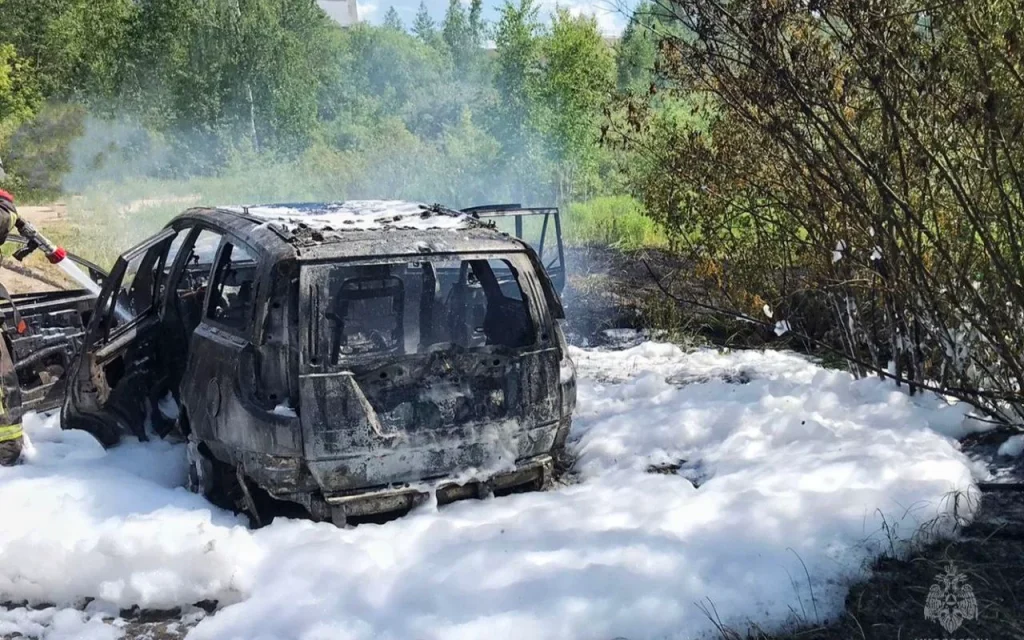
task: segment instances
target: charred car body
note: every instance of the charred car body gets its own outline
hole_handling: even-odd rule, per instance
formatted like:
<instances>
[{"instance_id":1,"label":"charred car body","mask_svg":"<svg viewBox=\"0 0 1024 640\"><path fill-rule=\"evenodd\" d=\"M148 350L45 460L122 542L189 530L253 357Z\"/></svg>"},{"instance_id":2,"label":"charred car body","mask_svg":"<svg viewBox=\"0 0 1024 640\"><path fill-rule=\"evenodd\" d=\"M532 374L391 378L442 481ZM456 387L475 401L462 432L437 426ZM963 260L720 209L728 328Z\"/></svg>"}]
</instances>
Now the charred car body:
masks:
<instances>
[{"instance_id":1,"label":"charred car body","mask_svg":"<svg viewBox=\"0 0 1024 640\"><path fill-rule=\"evenodd\" d=\"M114 266L99 297L63 407L63 426L88 430L108 446L125 434L167 433L175 425L189 441L190 484L195 491L232 499L258 521L264 499L300 506L315 519L342 523L351 518L405 510L435 491L439 502L545 485L566 439L575 402L575 373L559 322L564 316L556 287L535 248L481 218L504 210L457 212L437 206L374 202L190 210L174 219L162 232L123 255Z\"/></svg>"},{"instance_id":2,"label":"charred car body","mask_svg":"<svg viewBox=\"0 0 1024 640\"><path fill-rule=\"evenodd\" d=\"M5 329L0 336L6 343L3 356L13 360L5 369L15 373L0 380L0 395L9 406L19 407L19 413L51 411L60 407L65 397L68 374L78 358L95 304L95 296L88 291L69 288L49 271L21 266L18 253L31 247L26 246L14 253L18 262L4 261L2 267L33 281L36 285L32 291L16 292L8 298L0 300L0 313ZM101 284L107 275L101 267L72 254L66 254L66 258L77 265L97 284ZM14 244L27 245L27 241L19 236L9 236L8 241Z\"/></svg>"}]
</instances>

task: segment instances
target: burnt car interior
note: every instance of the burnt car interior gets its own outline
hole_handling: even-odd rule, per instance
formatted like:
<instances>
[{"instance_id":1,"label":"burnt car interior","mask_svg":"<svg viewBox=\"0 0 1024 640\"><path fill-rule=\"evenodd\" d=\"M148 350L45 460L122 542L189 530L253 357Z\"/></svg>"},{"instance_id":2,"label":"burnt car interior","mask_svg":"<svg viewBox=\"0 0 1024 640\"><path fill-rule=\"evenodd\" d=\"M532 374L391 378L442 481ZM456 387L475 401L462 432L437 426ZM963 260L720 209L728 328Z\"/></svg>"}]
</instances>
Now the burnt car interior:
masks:
<instances>
[{"instance_id":1,"label":"burnt car interior","mask_svg":"<svg viewBox=\"0 0 1024 640\"><path fill-rule=\"evenodd\" d=\"M20 291L13 286L11 299L0 301L2 320L6 327L3 338L12 357L16 376L4 379L0 391L9 402L17 402L27 411L48 411L60 406L65 394L67 374L73 366L93 313L95 299L85 290L67 288L66 279L57 267L41 258L35 262L6 261L4 268L19 273L32 281L32 285ZM69 252L66 257L89 275L93 282L101 285L108 275L102 268ZM27 245L28 241L19 235L11 234L7 241L19 245ZM25 322L26 331L19 331L18 318Z\"/></svg>"},{"instance_id":2,"label":"burnt car interior","mask_svg":"<svg viewBox=\"0 0 1024 640\"><path fill-rule=\"evenodd\" d=\"M153 339L160 291L164 281L166 259L175 234L168 230L127 253L117 262L107 284L109 288L101 298L84 347L82 365L86 367L74 380L79 389L95 398L94 419L86 418L95 428L94 435L107 445L117 441L117 434L112 424L120 423L142 438L148 409L146 391L156 387L148 353Z\"/></svg>"},{"instance_id":3,"label":"burnt car interior","mask_svg":"<svg viewBox=\"0 0 1024 640\"><path fill-rule=\"evenodd\" d=\"M324 315L329 324L331 364L336 366L342 358L363 355L423 353L452 346L467 349L488 346L515 348L535 343L535 328L514 269L508 261L495 259L467 259L339 267L333 268L327 283L328 292L324 299L333 301Z\"/></svg>"},{"instance_id":4,"label":"burnt car interior","mask_svg":"<svg viewBox=\"0 0 1024 640\"><path fill-rule=\"evenodd\" d=\"M201 229L189 250L189 254L185 260L182 272L174 286L176 294L172 298L177 323L179 323L178 332L187 339L201 322L204 301L207 287L210 281L215 254L222 237L220 233L207 229Z\"/></svg>"},{"instance_id":5,"label":"burnt car interior","mask_svg":"<svg viewBox=\"0 0 1024 640\"><path fill-rule=\"evenodd\" d=\"M219 258L213 282L208 311L208 317L221 324L244 333L249 327L249 321L252 315L254 300L254 285L256 278L256 260L242 247L231 244L226 244Z\"/></svg>"}]
</instances>

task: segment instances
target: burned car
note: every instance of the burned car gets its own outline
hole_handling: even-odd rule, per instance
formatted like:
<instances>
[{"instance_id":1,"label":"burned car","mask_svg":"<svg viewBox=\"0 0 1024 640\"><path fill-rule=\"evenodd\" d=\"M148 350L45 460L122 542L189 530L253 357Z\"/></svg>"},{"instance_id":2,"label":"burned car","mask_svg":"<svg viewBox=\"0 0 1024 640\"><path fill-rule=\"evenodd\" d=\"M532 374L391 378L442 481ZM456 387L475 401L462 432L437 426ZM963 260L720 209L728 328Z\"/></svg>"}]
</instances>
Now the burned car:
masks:
<instances>
[{"instance_id":1,"label":"burned car","mask_svg":"<svg viewBox=\"0 0 1024 640\"><path fill-rule=\"evenodd\" d=\"M342 523L354 518L407 510L433 493L440 503L488 494L544 487L565 444L575 401L575 374L560 323L564 316L558 293L535 248L500 230L488 216L514 215L517 209L454 211L435 205L372 201L339 203L191 209L174 219L163 231L123 255L114 266L97 301L62 411L64 428L85 429L110 446L123 435L176 432L188 439L190 488L243 509L258 522L268 509L292 506L315 519Z\"/></svg>"}]
</instances>

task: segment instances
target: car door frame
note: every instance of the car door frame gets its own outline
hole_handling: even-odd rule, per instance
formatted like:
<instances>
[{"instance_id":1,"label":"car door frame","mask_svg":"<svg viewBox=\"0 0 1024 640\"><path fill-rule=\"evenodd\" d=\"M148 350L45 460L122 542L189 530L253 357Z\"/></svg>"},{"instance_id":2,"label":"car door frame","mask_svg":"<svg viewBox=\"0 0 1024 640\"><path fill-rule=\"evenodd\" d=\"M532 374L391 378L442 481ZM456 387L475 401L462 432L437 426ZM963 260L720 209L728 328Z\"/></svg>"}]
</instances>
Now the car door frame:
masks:
<instances>
[{"instance_id":1,"label":"car door frame","mask_svg":"<svg viewBox=\"0 0 1024 640\"><path fill-rule=\"evenodd\" d=\"M188 430L209 449L217 459L234 466L242 462L240 455L255 442L260 442L259 451L299 455L301 451L301 434L289 427L290 419L273 413L254 393L258 390L251 385L258 384L259 351L268 304L272 295L268 280L274 258L256 244L248 241L240 234L225 229L215 256L200 322L192 336L181 391L183 409L188 417ZM220 322L210 314L210 304L220 275L219 270L228 246L245 250L255 261L253 304L245 330ZM196 341L204 341L205 349L194 349ZM233 354L229 357L218 357L218 352Z\"/></svg>"},{"instance_id":2,"label":"car door frame","mask_svg":"<svg viewBox=\"0 0 1024 640\"><path fill-rule=\"evenodd\" d=\"M514 236L533 248L537 255L543 271L547 275L556 291L561 294L565 288L567 270L560 209L556 207L524 207L519 204L497 204L476 206L465 208L460 211L472 215L480 219L497 219L510 217L514 219L515 231ZM524 238L524 217L544 216L537 248ZM547 244L549 225L553 221L554 246L549 249ZM543 260L550 250L555 252L553 259L547 261Z\"/></svg>"},{"instance_id":3,"label":"car door frame","mask_svg":"<svg viewBox=\"0 0 1024 640\"><path fill-rule=\"evenodd\" d=\"M230 231L205 220L183 219L181 227L190 226L190 230L177 255L173 266L168 275L167 283L175 285L166 287L164 300L161 311L161 322L166 322L168 311L172 297L177 295L177 285L187 267L186 263L195 246L195 242L205 230L218 235L217 245L211 258L209 278L200 303L200 325L202 323L209 300L211 285L218 260L226 238L230 236ZM187 350L182 363L181 369L182 375L187 368L189 356L187 352L191 350L192 335L183 335L178 337ZM180 405L181 400L178 385L174 385L172 392ZM177 308L174 313L179 314Z\"/></svg>"},{"instance_id":4,"label":"car door frame","mask_svg":"<svg viewBox=\"0 0 1024 640\"><path fill-rule=\"evenodd\" d=\"M136 315L122 327L110 327L116 304L114 297L119 292L130 262L164 244L159 261L160 277L169 282L174 270L166 272L167 253L173 240L181 230L169 225L153 236L120 255L116 261L97 299L97 303L84 338L75 370L69 380L62 421L65 428L85 428L107 446L115 444L126 431L145 438L143 425L125 424L110 407L111 396L117 386L107 386L105 400L100 401L101 391L97 386L97 372L118 357L122 356L143 337L161 323L170 288L165 287L163 296L159 296L159 280L154 285L153 301L148 309ZM86 396L92 396L87 403ZM87 384L91 389L83 389ZM180 256L175 256L176 263Z\"/></svg>"}]
</instances>

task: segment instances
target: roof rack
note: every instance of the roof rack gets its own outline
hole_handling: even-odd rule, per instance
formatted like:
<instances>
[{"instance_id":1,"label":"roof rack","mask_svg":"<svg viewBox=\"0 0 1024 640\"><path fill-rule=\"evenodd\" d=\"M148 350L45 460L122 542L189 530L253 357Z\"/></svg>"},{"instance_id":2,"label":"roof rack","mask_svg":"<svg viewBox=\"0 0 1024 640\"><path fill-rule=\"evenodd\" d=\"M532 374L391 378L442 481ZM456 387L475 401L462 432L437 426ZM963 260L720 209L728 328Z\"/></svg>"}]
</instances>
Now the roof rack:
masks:
<instances>
[{"instance_id":1,"label":"roof rack","mask_svg":"<svg viewBox=\"0 0 1024 640\"><path fill-rule=\"evenodd\" d=\"M557 207L524 207L520 204L496 204L477 206L461 209L460 212L480 217L530 216L533 215L542 215L557 214L559 211Z\"/></svg>"},{"instance_id":2,"label":"roof rack","mask_svg":"<svg viewBox=\"0 0 1024 640\"><path fill-rule=\"evenodd\" d=\"M515 203L517 204L499 204L479 205L461 209L461 212L469 214L492 213L505 212L521 208L521 204Z\"/></svg>"}]
</instances>

